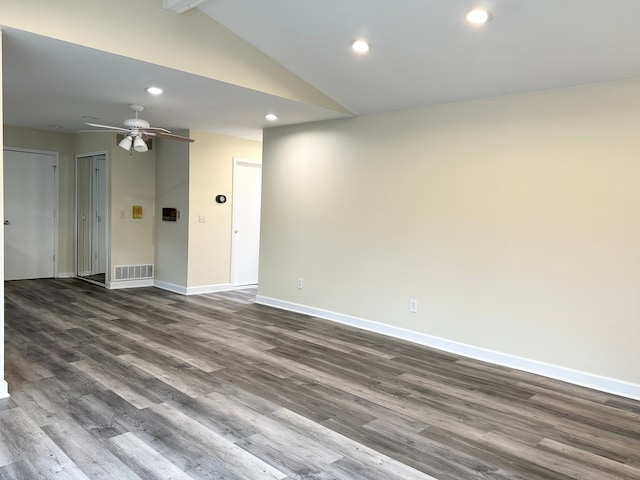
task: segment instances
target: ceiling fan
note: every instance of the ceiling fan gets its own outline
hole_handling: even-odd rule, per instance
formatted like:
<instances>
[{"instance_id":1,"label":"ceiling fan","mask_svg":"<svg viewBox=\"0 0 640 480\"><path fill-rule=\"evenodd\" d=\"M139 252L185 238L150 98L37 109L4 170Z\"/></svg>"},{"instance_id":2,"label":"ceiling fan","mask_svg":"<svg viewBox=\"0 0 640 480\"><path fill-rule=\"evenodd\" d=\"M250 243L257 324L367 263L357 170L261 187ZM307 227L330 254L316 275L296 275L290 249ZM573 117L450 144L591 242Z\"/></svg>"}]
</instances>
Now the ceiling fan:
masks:
<instances>
[{"instance_id":1,"label":"ceiling fan","mask_svg":"<svg viewBox=\"0 0 640 480\"><path fill-rule=\"evenodd\" d=\"M86 125L103 129L106 131L116 132L125 134L124 138L117 144L128 152L133 144L134 151L141 152L146 152L148 149L145 139L148 137L157 137L188 142L195 142L190 138L174 134L170 131L166 129L157 127L151 127L148 121L139 118L139 112L144 111L144 106L137 104L130 104L129 108L135 112L135 118L125 119L123 123L124 127L119 127L86 122ZM89 130L94 132L97 130Z\"/></svg>"}]
</instances>

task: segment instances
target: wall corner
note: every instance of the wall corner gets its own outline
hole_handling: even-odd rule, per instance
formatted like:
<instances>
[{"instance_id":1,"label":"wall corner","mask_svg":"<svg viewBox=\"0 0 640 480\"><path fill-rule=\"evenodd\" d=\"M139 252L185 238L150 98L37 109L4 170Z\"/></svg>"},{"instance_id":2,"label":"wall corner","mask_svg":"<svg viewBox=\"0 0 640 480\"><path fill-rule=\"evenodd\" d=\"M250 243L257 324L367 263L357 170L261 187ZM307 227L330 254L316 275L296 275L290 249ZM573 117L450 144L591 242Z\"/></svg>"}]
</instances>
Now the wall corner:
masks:
<instances>
[{"instance_id":1,"label":"wall corner","mask_svg":"<svg viewBox=\"0 0 640 480\"><path fill-rule=\"evenodd\" d=\"M8 390L8 385L6 381L4 380L0 380L0 399L7 398L10 396Z\"/></svg>"}]
</instances>

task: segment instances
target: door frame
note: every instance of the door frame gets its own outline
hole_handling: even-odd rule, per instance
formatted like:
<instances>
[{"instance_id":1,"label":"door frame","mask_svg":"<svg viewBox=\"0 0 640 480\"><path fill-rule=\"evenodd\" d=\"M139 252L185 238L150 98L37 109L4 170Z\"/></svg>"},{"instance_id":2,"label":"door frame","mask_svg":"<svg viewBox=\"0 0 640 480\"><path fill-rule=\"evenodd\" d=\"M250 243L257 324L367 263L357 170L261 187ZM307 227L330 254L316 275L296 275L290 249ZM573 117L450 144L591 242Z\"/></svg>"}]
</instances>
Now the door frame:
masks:
<instances>
[{"instance_id":1,"label":"door frame","mask_svg":"<svg viewBox=\"0 0 640 480\"><path fill-rule=\"evenodd\" d=\"M235 273L234 262L234 249L237 248L235 239L236 235L234 233L236 228L238 211L237 213L237 202L235 202L235 197L237 185L236 182L236 167L242 164L260 167L262 173L262 161L247 159L237 157L233 157L233 168L232 175L233 173L232 190L232 211L231 232L230 281L233 288L244 288L245 286L236 284L237 280Z\"/></svg>"},{"instance_id":2,"label":"door frame","mask_svg":"<svg viewBox=\"0 0 640 480\"><path fill-rule=\"evenodd\" d=\"M107 186L107 157L105 153L104 157L101 155L94 155L91 160L96 162L96 158L102 162L102 178L98 179L95 174L97 169L94 165L94 174L91 175L91 188L92 208L93 210L92 215L94 219L91 237L91 248L94 259L96 257L94 249L95 247L94 240L100 238L100 223L102 224L103 241L102 243L104 267L105 281L106 283L106 273L108 269L107 264L107 226L108 218L107 211L108 207ZM99 223L94 216L98 213L97 208L98 204L94 203L96 198L103 201L100 212L102 219ZM103 272L96 272L96 262L91 262L91 275ZM104 188L104 192L101 198L99 191L100 187Z\"/></svg>"},{"instance_id":3,"label":"door frame","mask_svg":"<svg viewBox=\"0 0 640 480\"><path fill-rule=\"evenodd\" d=\"M73 240L74 250L74 277L103 286L109 285L111 269L110 226L111 194L110 155L106 149L101 151L77 154L74 157L74 198L75 202L74 207L74 236ZM93 281L93 280L78 276L78 190L77 186L78 170L78 160L83 157L105 156L105 212L104 216L105 228L104 249L105 247L105 282L104 284Z\"/></svg>"},{"instance_id":4,"label":"door frame","mask_svg":"<svg viewBox=\"0 0 640 480\"><path fill-rule=\"evenodd\" d=\"M54 178L54 194L53 217L53 272L54 278L59 278L58 263L59 252L58 251L59 215L59 152L53 151L41 150L30 148L15 147L4 145L3 148L3 153L9 151L47 155L53 156ZM3 213L3 221L4 219L4 211ZM4 171L3 173L3 180L4 178Z\"/></svg>"}]
</instances>

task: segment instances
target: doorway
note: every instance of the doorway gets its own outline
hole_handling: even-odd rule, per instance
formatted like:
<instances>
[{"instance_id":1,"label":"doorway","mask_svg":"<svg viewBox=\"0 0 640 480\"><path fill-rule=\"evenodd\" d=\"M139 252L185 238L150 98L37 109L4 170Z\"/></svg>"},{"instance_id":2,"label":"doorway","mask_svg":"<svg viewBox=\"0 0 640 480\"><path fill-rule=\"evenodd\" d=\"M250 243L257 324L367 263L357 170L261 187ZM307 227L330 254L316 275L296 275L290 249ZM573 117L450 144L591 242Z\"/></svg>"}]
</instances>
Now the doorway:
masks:
<instances>
[{"instance_id":1,"label":"doorway","mask_svg":"<svg viewBox=\"0 0 640 480\"><path fill-rule=\"evenodd\" d=\"M107 257L107 181L106 154L101 153L97 154L85 155L76 157L76 273L77 277L102 285L106 285Z\"/></svg>"},{"instance_id":2,"label":"doorway","mask_svg":"<svg viewBox=\"0 0 640 480\"><path fill-rule=\"evenodd\" d=\"M56 273L57 223L56 215L57 205L57 177L58 153L6 148L4 152L4 256L5 260L4 267L5 280L10 280L54 277Z\"/></svg>"},{"instance_id":3,"label":"doorway","mask_svg":"<svg viewBox=\"0 0 640 480\"><path fill-rule=\"evenodd\" d=\"M257 285L258 281L258 274L260 231L261 194L262 166L260 162L240 159L234 159L233 173L232 244L231 280L233 286Z\"/></svg>"}]
</instances>

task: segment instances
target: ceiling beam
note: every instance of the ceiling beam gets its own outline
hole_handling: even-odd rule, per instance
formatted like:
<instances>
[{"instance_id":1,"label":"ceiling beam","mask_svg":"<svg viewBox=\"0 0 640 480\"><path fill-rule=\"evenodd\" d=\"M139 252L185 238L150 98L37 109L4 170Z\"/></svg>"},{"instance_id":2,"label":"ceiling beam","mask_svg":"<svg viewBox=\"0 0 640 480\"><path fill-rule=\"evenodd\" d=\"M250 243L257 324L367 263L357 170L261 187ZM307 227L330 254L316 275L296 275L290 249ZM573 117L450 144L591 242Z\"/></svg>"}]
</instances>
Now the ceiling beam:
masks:
<instances>
[{"instance_id":1,"label":"ceiling beam","mask_svg":"<svg viewBox=\"0 0 640 480\"><path fill-rule=\"evenodd\" d=\"M173 11L177 14L181 14L204 3L209 0L164 0L164 9L169 9Z\"/></svg>"}]
</instances>

